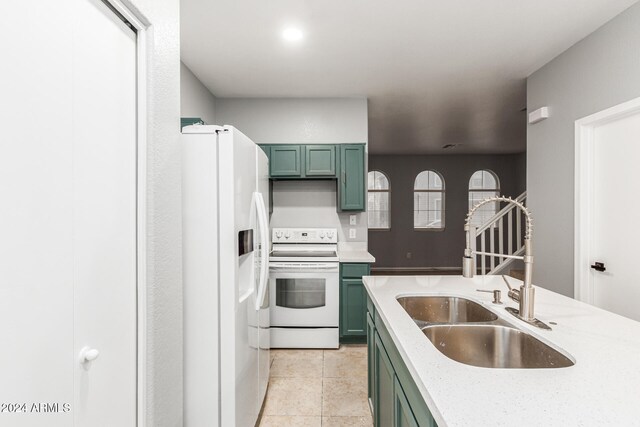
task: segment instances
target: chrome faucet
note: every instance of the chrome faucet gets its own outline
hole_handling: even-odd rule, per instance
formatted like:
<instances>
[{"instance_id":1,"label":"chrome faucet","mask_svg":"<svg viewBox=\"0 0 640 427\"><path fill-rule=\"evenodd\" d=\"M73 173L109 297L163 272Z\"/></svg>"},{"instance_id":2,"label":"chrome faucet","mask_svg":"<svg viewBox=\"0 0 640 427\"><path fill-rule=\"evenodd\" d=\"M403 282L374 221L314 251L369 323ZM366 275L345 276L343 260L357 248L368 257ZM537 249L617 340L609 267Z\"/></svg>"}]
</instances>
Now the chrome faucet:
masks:
<instances>
[{"instance_id":1,"label":"chrome faucet","mask_svg":"<svg viewBox=\"0 0 640 427\"><path fill-rule=\"evenodd\" d=\"M520 202L509 197L495 196L484 200L473 206L467 215L464 228L466 233L466 247L463 259L463 276L467 278L474 277L476 270L476 255L487 256L496 256L523 260L525 265L524 280L519 289L512 289L504 276L503 278L509 288L508 296L519 304L519 310L507 306L506 310L520 319L532 325L545 329L551 329L549 326L535 318L534 311L535 289L532 284L533 261L532 248L532 219L530 211ZM470 225L473 216L483 205L497 202L505 202L514 205L521 210L525 217L524 256L483 252L475 250L475 226Z\"/></svg>"}]
</instances>

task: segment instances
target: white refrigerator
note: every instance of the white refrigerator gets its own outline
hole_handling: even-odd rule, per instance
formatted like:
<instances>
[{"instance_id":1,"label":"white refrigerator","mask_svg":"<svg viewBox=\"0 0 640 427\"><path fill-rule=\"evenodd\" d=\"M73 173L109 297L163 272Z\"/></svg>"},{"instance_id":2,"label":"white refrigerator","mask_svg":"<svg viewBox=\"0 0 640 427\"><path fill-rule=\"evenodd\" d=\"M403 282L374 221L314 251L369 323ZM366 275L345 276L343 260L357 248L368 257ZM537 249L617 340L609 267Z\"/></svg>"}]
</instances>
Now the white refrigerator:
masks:
<instances>
[{"instance_id":1,"label":"white refrigerator","mask_svg":"<svg viewBox=\"0 0 640 427\"><path fill-rule=\"evenodd\" d=\"M182 129L183 192L184 368L184 422L186 426L254 427L265 396L269 374L269 338L268 260L270 249L268 221L269 191L268 159L262 150L246 136L232 126L193 125Z\"/></svg>"}]
</instances>

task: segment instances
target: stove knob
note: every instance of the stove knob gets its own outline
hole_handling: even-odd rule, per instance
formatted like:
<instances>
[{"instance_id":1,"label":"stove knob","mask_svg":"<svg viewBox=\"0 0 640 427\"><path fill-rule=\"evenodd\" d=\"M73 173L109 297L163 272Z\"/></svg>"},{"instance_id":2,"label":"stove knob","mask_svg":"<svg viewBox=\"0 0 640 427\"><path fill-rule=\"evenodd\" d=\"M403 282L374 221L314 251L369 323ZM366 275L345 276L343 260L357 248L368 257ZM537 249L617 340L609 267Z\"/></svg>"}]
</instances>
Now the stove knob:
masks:
<instances>
[{"instance_id":1,"label":"stove knob","mask_svg":"<svg viewBox=\"0 0 640 427\"><path fill-rule=\"evenodd\" d=\"M288 239L291 237L290 231L289 233L288 230L285 234L285 238Z\"/></svg>"},{"instance_id":2,"label":"stove knob","mask_svg":"<svg viewBox=\"0 0 640 427\"><path fill-rule=\"evenodd\" d=\"M326 233L323 231L322 230L319 234L320 238L323 239L325 238Z\"/></svg>"},{"instance_id":3,"label":"stove knob","mask_svg":"<svg viewBox=\"0 0 640 427\"><path fill-rule=\"evenodd\" d=\"M327 233L329 239L332 239L334 234L332 231L329 231L328 234Z\"/></svg>"},{"instance_id":4,"label":"stove knob","mask_svg":"<svg viewBox=\"0 0 640 427\"><path fill-rule=\"evenodd\" d=\"M278 231L274 234L276 234L276 238L279 239L282 237L283 233L280 231Z\"/></svg>"}]
</instances>

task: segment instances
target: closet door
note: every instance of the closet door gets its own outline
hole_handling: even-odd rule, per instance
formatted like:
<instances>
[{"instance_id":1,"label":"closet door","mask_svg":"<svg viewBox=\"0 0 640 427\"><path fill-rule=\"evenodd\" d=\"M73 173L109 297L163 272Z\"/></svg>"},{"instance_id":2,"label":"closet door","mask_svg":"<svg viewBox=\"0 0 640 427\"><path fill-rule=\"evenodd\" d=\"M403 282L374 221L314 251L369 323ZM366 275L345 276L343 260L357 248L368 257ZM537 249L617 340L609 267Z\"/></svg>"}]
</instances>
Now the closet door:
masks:
<instances>
[{"instance_id":1,"label":"closet door","mask_svg":"<svg viewBox=\"0 0 640 427\"><path fill-rule=\"evenodd\" d=\"M75 364L75 418L77 426L135 426L136 402L136 96L136 34L99 0L74 0L73 75L73 191L74 305L74 353L95 349L100 353L96 360Z\"/></svg>"},{"instance_id":2,"label":"closet door","mask_svg":"<svg viewBox=\"0 0 640 427\"><path fill-rule=\"evenodd\" d=\"M4 40L3 61L12 65L0 69L0 127L4 130L0 146L0 318L4 351L0 351L0 403L12 403L10 410L0 411L0 425L23 426L69 426L136 425L136 153L136 34L98 0L20 1L0 4L0 36ZM94 361L81 362L81 350L86 357Z\"/></svg>"}]
</instances>

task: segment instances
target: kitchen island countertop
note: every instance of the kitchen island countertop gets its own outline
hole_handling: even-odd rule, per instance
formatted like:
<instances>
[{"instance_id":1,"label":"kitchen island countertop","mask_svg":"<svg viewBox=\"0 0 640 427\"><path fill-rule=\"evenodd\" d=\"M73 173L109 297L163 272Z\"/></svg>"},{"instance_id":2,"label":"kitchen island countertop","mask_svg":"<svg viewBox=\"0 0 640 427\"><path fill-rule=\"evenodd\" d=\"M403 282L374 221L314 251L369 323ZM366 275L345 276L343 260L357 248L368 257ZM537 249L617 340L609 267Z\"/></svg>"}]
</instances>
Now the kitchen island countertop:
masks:
<instances>
[{"instance_id":1,"label":"kitchen island countertop","mask_svg":"<svg viewBox=\"0 0 640 427\"><path fill-rule=\"evenodd\" d=\"M551 331L537 329L517 319L505 311L505 306L518 307L515 303L506 297L506 286L500 276L479 276L470 279L457 276L366 276L363 281L374 305L439 427L452 426L640 426L640 323L536 286L535 314L541 321L557 323ZM396 300L400 295L447 295L464 297L479 303L516 327L569 354L576 362L573 367L554 369L495 369L474 367L449 359L434 347ZM502 289L504 306L492 304L492 294L479 292L475 289ZM522 282L509 277L512 286L519 287Z\"/></svg>"}]
</instances>

